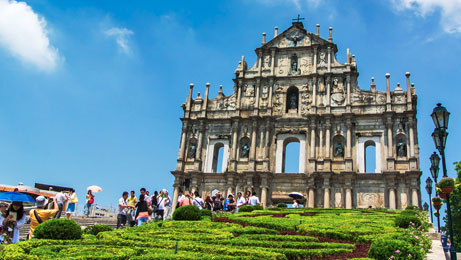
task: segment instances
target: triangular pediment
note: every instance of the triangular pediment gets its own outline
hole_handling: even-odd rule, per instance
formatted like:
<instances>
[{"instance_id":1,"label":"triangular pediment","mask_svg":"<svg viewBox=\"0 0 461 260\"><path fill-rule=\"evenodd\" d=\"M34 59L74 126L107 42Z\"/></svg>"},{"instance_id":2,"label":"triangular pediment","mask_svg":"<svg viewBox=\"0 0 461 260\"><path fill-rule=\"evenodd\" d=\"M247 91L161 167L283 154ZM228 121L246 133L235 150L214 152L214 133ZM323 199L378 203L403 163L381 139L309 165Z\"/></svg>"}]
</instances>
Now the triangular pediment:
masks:
<instances>
[{"instance_id":1,"label":"triangular pediment","mask_svg":"<svg viewBox=\"0 0 461 260\"><path fill-rule=\"evenodd\" d=\"M328 44L329 42L325 40L314 34L310 33L306 31L301 23L294 23L292 26L262 46L261 48L279 48L296 47L316 45L323 44Z\"/></svg>"}]
</instances>

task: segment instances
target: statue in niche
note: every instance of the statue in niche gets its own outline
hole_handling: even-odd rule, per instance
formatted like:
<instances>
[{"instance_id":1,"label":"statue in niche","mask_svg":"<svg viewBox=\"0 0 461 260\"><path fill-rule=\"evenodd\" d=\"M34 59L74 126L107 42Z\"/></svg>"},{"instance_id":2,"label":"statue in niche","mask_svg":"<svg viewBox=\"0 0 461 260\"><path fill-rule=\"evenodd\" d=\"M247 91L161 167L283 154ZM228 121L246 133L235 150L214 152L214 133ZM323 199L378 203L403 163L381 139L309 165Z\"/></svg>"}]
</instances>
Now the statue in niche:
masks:
<instances>
[{"instance_id":1,"label":"statue in niche","mask_svg":"<svg viewBox=\"0 0 461 260\"><path fill-rule=\"evenodd\" d=\"M334 157L344 157L344 147L342 143L343 142L338 142L335 144L334 151Z\"/></svg>"},{"instance_id":2,"label":"statue in niche","mask_svg":"<svg viewBox=\"0 0 461 260\"><path fill-rule=\"evenodd\" d=\"M188 154L188 158L195 158L196 154L197 146L195 140L192 140L190 143Z\"/></svg>"},{"instance_id":3,"label":"statue in niche","mask_svg":"<svg viewBox=\"0 0 461 260\"><path fill-rule=\"evenodd\" d=\"M296 55L294 55L291 60L291 70L292 74L296 74L298 69L298 59Z\"/></svg>"},{"instance_id":4,"label":"statue in niche","mask_svg":"<svg viewBox=\"0 0 461 260\"><path fill-rule=\"evenodd\" d=\"M290 100L289 109L297 109L298 102L297 101L297 94L294 92L292 92L289 99Z\"/></svg>"},{"instance_id":5,"label":"statue in niche","mask_svg":"<svg viewBox=\"0 0 461 260\"><path fill-rule=\"evenodd\" d=\"M240 154L240 158L248 158L249 156L249 152L250 148L248 142L244 142L242 146L241 147Z\"/></svg>"},{"instance_id":6,"label":"statue in niche","mask_svg":"<svg viewBox=\"0 0 461 260\"><path fill-rule=\"evenodd\" d=\"M401 138L400 138L397 143L397 156L400 157L406 157L407 155L407 151L406 142Z\"/></svg>"}]
</instances>

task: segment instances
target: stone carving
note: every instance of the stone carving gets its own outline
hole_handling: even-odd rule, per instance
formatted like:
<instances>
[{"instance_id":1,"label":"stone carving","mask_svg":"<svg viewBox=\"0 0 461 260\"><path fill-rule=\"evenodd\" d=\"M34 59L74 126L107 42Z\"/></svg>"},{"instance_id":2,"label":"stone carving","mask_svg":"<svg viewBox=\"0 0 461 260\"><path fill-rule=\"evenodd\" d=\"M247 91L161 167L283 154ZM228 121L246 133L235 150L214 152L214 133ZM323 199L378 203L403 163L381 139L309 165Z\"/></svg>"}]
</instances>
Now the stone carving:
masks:
<instances>
[{"instance_id":1,"label":"stone carving","mask_svg":"<svg viewBox=\"0 0 461 260\"><path fill-rule=\"evenodd\" d=\"M368 208L369 206L376 207L383 207L384 205L384 194L382 193L373 193L363 192L359 192L358 195L358 206L361 208Z\"/></svg>"},{"instance_id":2,"label":"stone carving","mask_svg":"<svg viewBox=\"0 0 461 260\"><path fill-rule=\"evenodd\" d=\"M310 46L311 45L311 41L310 37L305 37L304 42L304 46Z\"/></svg>"},{"instance_id":3,"label":"stone carving","mask_svg":"<svg viewBox=\"0 0 461 260\"><path fill-rule=\"evenodd\" d=\"M379 95L378 95L377 99L377 103L380 104L385 104L386 102L386 96L383 94Z\"/></svg>"},{"instance_id":4,"label":"stone carving","mask_svg":"<svg viewBox=\"0 0 461 260\"><path fill-rule=\"evenodd\" d=\"M294 92L292 92L289 98L289 109L297 109L298 105L298 97L296 93Z\"/></svg>"},{"instance_id":5,"label":"stone carving","mask_svg":"<svg viewBox=\"0 0 461 260\"><path fill-rule=\"evenodd\" d=\"M401 209L405 209L408 205L407 204L407 194L405 193L401 193Z\"/></svg>"},{"instance_id":6,"label":"stone carving","mask_svg":"<svg viewBox=\"0 0 461 260\"><path fill-rule=\"evenodd\" d=\"M310 66L310 57L302 57L300 60L300 67L299 65L300 73L303 75L307 74L311 71Z\"/></svg>"},{"instance_id":7,"label":"stone carving","mask_svg":"<svg viewBox=\"0 0 461 260\"><path fill-rule=\"evenodd\" d=\"M301 112L303 115L307 115L308 112L311 107L311 102L312 102L310 93L308 92L306 92L301 94Z\"/></svg>"},{"instance_id":8,"label":"stone carving","mask_svg":"<svg viewBox=\"0 0 461 260\"><path fill-rule=\"evenodd\" d=\"M342 142L340 141L336 143L334 149L334 157L343 158L344 156L344 146Z\"/></svg>"},{"instance_id":9,"label":"stone carving","mask_svg":"<svg viewBox=\"0 0 461 260\"><path fill-rule=\"evenodd\" d=\"M359 93L354 93L352 96L352 103L358 104L362 104L366 103L370 104L370 103L374 102L376 96L363 93L357 94Z\"/></svg>"},{"instance_id":10,"label":"stone carving","mask_svg":"<svg viewBox=\"0 0 461 260\"><path fill-rule=\"evenodd\" d=\"M288 57L286 55L282 55L278 60L278 73L282 75L287 73L288 66L289 60L288 62Z\"/></svg>"},{"instance_id":11,"label":"stone carving","mask_svg":"<svg viewBox=\"0 0 461 260\"><path fill-rule=\"evenodd\" d=\"M232 96L222 98L218 98L216 101L216 109L219 110L235 110L236 104L236 93L235 93L231 95Z\"/></svg>"},{"instance_id":12,"label":"stone carving","mask_svg":"<svg viewBox=\"0 0 461 260\"><path fill-rule=\"evenodd\" d=\"M282 92L286 91L285 90L285 87L281 86L277 84L275 86L275 91L279 93Z\"/></svg>"},{"instance_id":13,"label":"stone carving","mask_svg":"<svg viewBox=\"0 0 461 260\"><path fill-rule=\"evenodd\" d=\"M269 87L266 85L265 84L262 88L261 98L263 99L267 99L269 94Z\"/></svg>"},{"instance_id":14,"label":"stone carving","mask_svg":"<svg viewBox=\"0 0 461 260\"><path fill-rule=\"evenodd\" d=\"M275 97L274 107L274 111L277 112L281 112L282 110L283 105L283 101L282 101L283 99L281 94L279 93L277 93Z\"/></svg>"},{"instance_id":15,"label":"stone carving","mask_svg":"<svg viewBox=\"0 0 461 260\"><path fill-rule=\"evenodd\" d=\"M281 48L287 47L287 44L288 42L286 38L284 38L279 42L278 47Z\"/></svg>"},{"instance_id":16,"label":"stone carving","mask_svg":"<svg viewBox=\"0 0 461 260\"><path fill-rule=\"evenodd\" d=\"M407 155L407 147L406 143L403 138L399 138L398 142L397 143L397 156L400 157L406 157Z\"/></svg>"},{"instance_id":17,"label":"stone carving","mask_svg":"<svg viewBox=\"0 0 461 260\"><path fill-rule=\"evenodd\" d=\"M298 42L301 42L305 36L304 34L297 30L296 30L292 32L287 36L287 39L291 41L288 45L290 47L294 47L298 46Z\"/></svg>"},{"instance_id":18,"label":"stone carving","mask_svg":"<svg viewBox=\"0 0 461 260\"><path fill-rule=\"evenodd\" d=\"M263 64L263 69L270 69L271 65L271 57L270 55L266 55L265 57L264 55Z\"/></svg>"},{"instance_id":19,"label":"stone carving","mask_svg":"<svg viewBox=\"0 0 461 260\"><path fill-rule=\"evenodd\" d=\"M327 64L326 58L326 54L325 51L320 51L319 55L319 59L318 62L319 66L326 66Z\"/></svg>"},{"instance_id":20,"label":"stone carving","mask_svg":"<svg viewBox=\"0 0 461 260\"><path fill-rule=\"evenodd\" d=\"M342 208L342 194L340 192L336 192L335 195L335 208Z\"/></svg>"},{"instance_id":21,"label":"stone carving","mask_svg":"<svg viewBox=\"0 0 461 260\"><path fill-rule=\"evenodd\" d=\"M333 81L331 95L332 105L343 105L346 95L345 96L344 86L342 83L338 83L338 79L336 77Z\"/></svg>"}]
</instances>

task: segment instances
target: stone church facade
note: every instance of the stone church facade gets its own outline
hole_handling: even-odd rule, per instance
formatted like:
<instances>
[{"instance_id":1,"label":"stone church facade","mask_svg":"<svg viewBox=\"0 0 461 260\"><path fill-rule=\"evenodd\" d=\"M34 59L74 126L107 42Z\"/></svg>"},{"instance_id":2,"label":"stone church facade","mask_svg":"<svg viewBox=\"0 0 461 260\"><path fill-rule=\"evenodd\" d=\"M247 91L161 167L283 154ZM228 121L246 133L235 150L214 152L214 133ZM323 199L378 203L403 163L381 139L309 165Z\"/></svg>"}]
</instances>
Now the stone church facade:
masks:
<instances>
[{"instance_id":1,"label":"stone church facade","mask_svg":"<svg viewBox=\"0 0 461 260\"><path fill-rule=\"evenodd\" d=\"M399 83L392 92L389 73L385 75L387 82L386 91L378 91L372 77L370 89L360 89L357 80L358 75L356 58L347 51L346 63L341 63L336 59L337 46L332 39L332 28L329 28L329 39L320 38L318 24L315 33L308 32L301 22L294 22L290 28L280 34L275 30L274 38L267 42L264 33L261 46L255 50L257 57L255 64L249 68L243 56L235 72L233 93L227 97L220 86L217 97L209 98L210 83L206 85L206 90L203 99L200 93L193 99L193 84L190 85L189 94L183 107L182 132L176 170L171 172L175 176L173 205L177 204L178 191L198 191L205 196L216 190L226 194L247 191L255 191L265 206L282 202L291 202L288 193L297 192L304 194L306 207L349 208L385 207L392 209L404 208L408 205L420 205L420 176L416 113L417 100L414 85L410 83L410 74L406 73L405 91ZM299 166L297 172L285 172L286 146L293 142L299 143ZM373 172L366 172L366 148L374 145L376 166ZM218 156L222 156L222 167L218 170Z\"/></svg>"}]
</instances>

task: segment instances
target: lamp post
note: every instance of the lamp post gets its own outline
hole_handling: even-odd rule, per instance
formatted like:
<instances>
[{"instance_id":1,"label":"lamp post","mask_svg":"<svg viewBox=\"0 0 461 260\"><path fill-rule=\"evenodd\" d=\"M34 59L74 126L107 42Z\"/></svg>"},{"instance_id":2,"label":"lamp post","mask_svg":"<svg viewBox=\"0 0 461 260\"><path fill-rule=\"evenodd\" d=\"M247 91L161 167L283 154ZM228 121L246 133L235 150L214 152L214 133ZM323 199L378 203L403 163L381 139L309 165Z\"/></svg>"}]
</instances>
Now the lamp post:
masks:
<instances>
[{"instance_id":1,"label":"lamp post","mask_svg":"<svg viewBox=\"0 0 461 260\"><path fill-rule=\"evenodd\" d=\"M435 183L435 187L437 186L437 182L439 170L440 157L438 156L436 152L432 152L434 153L430 156L431 167L430 168L431 175L433 178ZM440 232L440 217L439 210L437 210L437 228L438 226L437 232L441 233ZM437 197L439 195L436 188L436 192L435 193ZM432 207L432 202L431 205Z\"/></svg>"},{"instance_id":2,"label":"lamp post","mask_svg":"<svg viewBox=\"0 0 461 260\"><path fill-rule=\"evenodd\" d=\"M432 186L433 182L431 178L429 176L426 180L426 187L425 187L427 192L429 196L430 211L431 221L433 224L432 207L432 203L431 199L432 200L431 196L432 192Z\"/></svg>"},{"instance_id":3,"label":"lamp post","mask_svg":"<svg viewBox=\"0 0 461 260\"><path fill-rule=\"evenodd\" d=\"M439 102L434 109L431 115L432 118L436 127L432 135L435 145L440 154L442 158L443 177L447 177L447 173L445 156L444 152L446 141L448 134L447 130L448 126L449 116L450 114ZM447 208L448 224L449 234L451 242L450 253L451 260L457 260L456 253L454 246L453 229L452 224L452 220L450 204L450 195L446 193Z\"/></svg>"}]
</instances>

